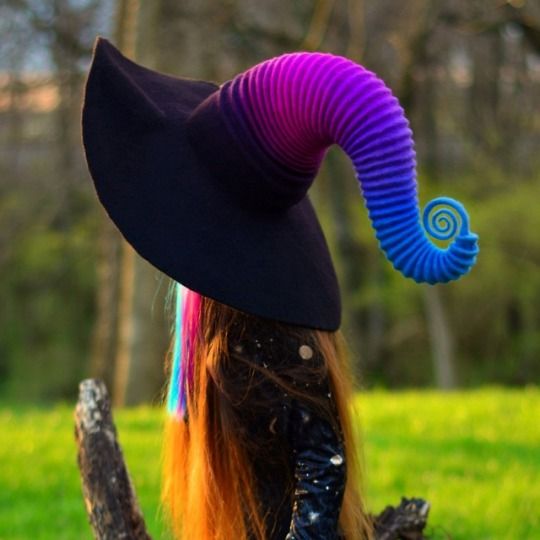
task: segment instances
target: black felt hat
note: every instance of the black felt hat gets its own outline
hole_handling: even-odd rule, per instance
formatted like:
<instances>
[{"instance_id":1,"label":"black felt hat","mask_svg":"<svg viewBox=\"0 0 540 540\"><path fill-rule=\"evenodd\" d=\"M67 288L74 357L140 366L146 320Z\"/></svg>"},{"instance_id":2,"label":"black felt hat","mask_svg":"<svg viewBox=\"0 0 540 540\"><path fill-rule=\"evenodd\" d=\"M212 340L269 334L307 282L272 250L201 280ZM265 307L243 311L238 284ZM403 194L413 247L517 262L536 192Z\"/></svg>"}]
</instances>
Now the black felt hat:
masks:
<instances>
[{"instance_id":1,"label":"black felt hat","mask_svg":"<svg viewBox=\"0 0 540 540\"><path fill-rule=\"evenodd\" d=\"M126 239L144 259L184 286L240 310L267 318L318 329L335 330L340 326L340 297L336 276L325 238L307 193L329 146L337 142L352 159L381 247L397 269L419 281L449 281L466 272L475 260L476 236L468 233L463 214L461 231L449 250L441 250L426 239L418 215L413 143L407 120L395 98L381 80L351 60L324 53L292 53L262 62L220 86L210 82L169 76L145 68L126 58L106 40L98 38L87 82L82 119L84 145L89 168L101 203Z\"/></svg>"},{"instance_id":2,"label":"black felt hat","mask_svg":"<svg viewBox=\"0 0 540 540\"><path fill-rule=\"evenodd\" d=\"M83 112L83 140L88 164L99 198L109 215L126 239L142 257L176 281L199 293L246 312L289 323L334 331L340 324L340 304L337 280L324 236L310 201L306 196L291 207L278 209L260 203L261 192L239 194L233 185L241 174L250 175L240 150L236 148L217 117L210 120L202 119L208 138L197 151L188 140L187 122L199 104L220 88L209 82L167 76L144 68L127 59L105 39L99 39L96 44L93 61L87 83Z\"/></svg>"}]
</instances>

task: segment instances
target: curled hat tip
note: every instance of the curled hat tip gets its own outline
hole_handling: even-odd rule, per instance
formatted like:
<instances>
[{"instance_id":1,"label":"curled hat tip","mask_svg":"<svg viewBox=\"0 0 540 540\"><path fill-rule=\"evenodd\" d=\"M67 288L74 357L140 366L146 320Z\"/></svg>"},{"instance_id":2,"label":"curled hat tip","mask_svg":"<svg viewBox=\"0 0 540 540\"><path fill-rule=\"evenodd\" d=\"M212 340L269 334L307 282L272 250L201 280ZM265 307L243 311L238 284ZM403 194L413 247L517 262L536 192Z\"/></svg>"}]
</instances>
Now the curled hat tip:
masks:
<instances>
[{"instance_id":1,"label":"curled hat tip","mask_svg":"<svg viewBox=\"0 0 540 540\"><path fill-rule=\"evenodd\" d=\"M423 217L423 224L426 231L429 235L439 240L447 240L456 236L465 237L469 235L473 235L477 238L479 237L470 231L469 216L464 206L458 201L449 197L437 197L429 202L424 208Z\"/></svg>"},{"instance_id":2,"label":"curled hat tip","mask_svg":"<svg viewBox=\"0 0 540 540\"><path fill-rule=\"evenodd\" d=\"M470 223L469 216L464 206L458 201L449 197L439 197L432 200L425 206L423 214L423 225L427 234L438 240L452 240L451 244L445 249L435 249L436 256L432 259L432 267L427 273L429 277L425 281L432 284L440 282L444 283L458 279L469 272L476 262L479 249L478 242L479 236L470 231Z\"/></svg>"}]
</instances>

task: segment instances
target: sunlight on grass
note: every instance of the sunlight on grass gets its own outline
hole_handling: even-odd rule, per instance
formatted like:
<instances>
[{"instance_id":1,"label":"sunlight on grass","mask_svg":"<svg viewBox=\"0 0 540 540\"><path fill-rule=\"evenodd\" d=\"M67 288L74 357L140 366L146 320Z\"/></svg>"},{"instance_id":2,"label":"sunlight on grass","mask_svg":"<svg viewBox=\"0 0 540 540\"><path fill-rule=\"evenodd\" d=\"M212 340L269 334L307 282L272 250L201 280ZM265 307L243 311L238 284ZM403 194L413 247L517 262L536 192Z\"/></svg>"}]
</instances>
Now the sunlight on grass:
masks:
<instances>
[{"instance_id":1,"label":"sunlight on grass","mask_svg":"<svg viewBox=\"0 0 540 540\"><path fill-rule=\"evenodd\" d=\"M398 504L401 495L423 497L432 503L429 532L436 538L445 538L446 532L454 539L495 540L540 539L540 393L539 389L505 390L495 388L475 391L444 393L425 391L392 393L380 391L359 395L356 401L365 441L366 487L369 509L377 513L387 504ZM0 540L54 539L76 540L92 538L82 502L73 433L72 406L60 405L51 409L0 407L0 428L5 442L0 447ZM168 539L159 503L161 425L162 411L145 407L115 412L115 419L126 458L149 529L154 539Z\"/></svg>"},{"instance_id":2,"label":"sunlight on grass","mask_svg":"<svg viewBox=\"0 0 540 540\"><path fill-rule=\"evenodd\" d=\"M533 388L524 390L485 389L471 392L402 392L398 393L374 392L358 397L356 404L365 434L366 486L369 507L378 511L388 503L397 503L401 495L423 497L432 504L429 522L433 536L443 538L446 531L455 539L540 539L540 392Z\"/></svg>"}]
</instances>

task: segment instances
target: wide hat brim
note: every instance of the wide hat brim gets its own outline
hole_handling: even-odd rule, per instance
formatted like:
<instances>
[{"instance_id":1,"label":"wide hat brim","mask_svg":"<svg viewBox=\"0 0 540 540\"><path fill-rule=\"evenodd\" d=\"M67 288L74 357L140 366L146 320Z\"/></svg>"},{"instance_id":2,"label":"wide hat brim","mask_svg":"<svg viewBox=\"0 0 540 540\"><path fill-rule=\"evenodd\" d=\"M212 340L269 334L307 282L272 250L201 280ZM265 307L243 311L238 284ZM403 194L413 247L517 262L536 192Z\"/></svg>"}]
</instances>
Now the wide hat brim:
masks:
<instances>
[{"instance_id":1,"label":"wide hat brim","mask_svg":"<svg viewBox=\"0 0 540 540\"><path fill-rule=\"evenodd\" d=\"M195 108L220 87L210 82L168 76L140 66L126 58L106 40L98 38L86 87L82 118L83 141L88 165L99 199L122 234L141 256L176 281L193 290L234 308L263 317L301 326L332 331L339 329L341 311L338 285L327 243L314 210L307 196L287 209L278 211L262 211L237 200L232 193L220 188L219 181L187 139L186 124ZM219 164L220 155L209 155L205 158Z\"/></svg>"}]
</instances>

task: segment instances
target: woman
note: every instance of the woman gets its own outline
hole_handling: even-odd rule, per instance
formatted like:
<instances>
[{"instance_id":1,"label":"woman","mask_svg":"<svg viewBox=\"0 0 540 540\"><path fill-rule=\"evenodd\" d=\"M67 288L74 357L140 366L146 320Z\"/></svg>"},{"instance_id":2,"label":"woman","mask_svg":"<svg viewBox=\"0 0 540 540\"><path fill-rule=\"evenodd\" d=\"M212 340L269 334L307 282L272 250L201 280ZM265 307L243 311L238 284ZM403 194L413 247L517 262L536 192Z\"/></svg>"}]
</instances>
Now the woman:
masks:
<instances>
[{"instance_id":1,"label":"woman","mask_svg":"<svg viewBox=\"0 0 540 540\"><path fill-rule=\"evenodd\" d=\"M180 538L337 539L338 529L348 538L369 538L370 527L357 488L358 475L355 448L348 405L351 394L351 379L337 334L291 326L244 313L188 290L183 296L179 286L177 334L168 404L169 412L165 449L164 486L165 502L172 512L172 522Z\"/></svg>"},{"instance_id":2,"label":"woman","mask_svg":"<svg viewBox=\"0 0 540 540\"><path fill-rule=\"evenodd\" d=\"M459 203L444 197L428 203L421 226L417 198L413 140L403 111L389 89L374 74L345 58L323 53L292 53L262 62L220 86L210 82L172 77L147 69L125 58L105 39L97 42L83 106L83 138L88 165L99 197L114 223L139 254L188 290L179 310L175 364L171 378L164 492L178 533L189 539L297 539L368 538L370 526L356 486L355 452L348 409L351 376L339 349L341 308L337 279L326 241L307 193L331 144L339 144L353 163L380 247L397 270L419 282L438 283L456 279L469 271L477 255L477 236L469 231L467 214ZM438 239L453 239L445 250L432 243L426 232Z\"/></svg>"}]
</instances>

